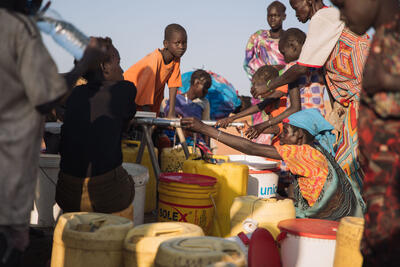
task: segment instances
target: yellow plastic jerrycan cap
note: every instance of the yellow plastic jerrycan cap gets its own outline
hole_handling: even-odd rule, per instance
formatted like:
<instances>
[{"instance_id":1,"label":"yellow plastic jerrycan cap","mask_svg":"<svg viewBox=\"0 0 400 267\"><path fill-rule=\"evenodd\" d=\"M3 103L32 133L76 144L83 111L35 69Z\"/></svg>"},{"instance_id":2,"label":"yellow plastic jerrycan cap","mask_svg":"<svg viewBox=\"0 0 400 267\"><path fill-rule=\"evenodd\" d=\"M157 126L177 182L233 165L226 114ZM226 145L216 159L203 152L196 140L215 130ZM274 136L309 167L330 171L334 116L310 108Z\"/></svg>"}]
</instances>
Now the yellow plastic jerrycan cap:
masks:
<instances>
[{"instance_id":1,"label":"yellow plastic jerrycan cap","mask_svg":"<svg viewBox=\"0 0 400 267\"><path fill-rule=\"evenodd\" d=\"M245 262L246 262L244 254L240 248L239 245L234 242L221 238L205 236L206 237L177 238L164 242L160 246L156 258L156 266L186 266L187 262L190 262L197 266L207 266L214 263L222 261L230 262L234 263L238 266L245 266Z\"/></svg>"}]
</instances>

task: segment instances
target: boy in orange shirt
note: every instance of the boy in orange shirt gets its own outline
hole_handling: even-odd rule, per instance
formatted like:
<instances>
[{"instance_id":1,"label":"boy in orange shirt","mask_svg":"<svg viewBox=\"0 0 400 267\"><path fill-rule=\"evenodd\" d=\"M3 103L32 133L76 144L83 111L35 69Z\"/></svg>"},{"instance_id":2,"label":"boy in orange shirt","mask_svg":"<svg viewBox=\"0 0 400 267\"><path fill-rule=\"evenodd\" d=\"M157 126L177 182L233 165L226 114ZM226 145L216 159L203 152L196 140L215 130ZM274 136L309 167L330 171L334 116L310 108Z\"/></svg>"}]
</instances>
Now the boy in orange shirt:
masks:
<instances>
[{"instance_id":1,"label":"boy in orange shirt","mask_svg":"<svg viewBox=\"0 0 400 267\"><path fill-rule=\"evenodd\" d=\"M180 67L180 60L187 48L187 35L185 29L181 26L177 24L170 24L165 29L163 45L164 49L157 49L143 58L128 69L124 74L124 79L134 83L137 88L137 93L135 101L139 110L156 112L158 114L160 110L161 103L164 97L164 90L165 84L168 84L169 89L170 109L168 114L168 118L175 118L175 101L177 89L182 86Z\"/></svg>"}]
</instances>

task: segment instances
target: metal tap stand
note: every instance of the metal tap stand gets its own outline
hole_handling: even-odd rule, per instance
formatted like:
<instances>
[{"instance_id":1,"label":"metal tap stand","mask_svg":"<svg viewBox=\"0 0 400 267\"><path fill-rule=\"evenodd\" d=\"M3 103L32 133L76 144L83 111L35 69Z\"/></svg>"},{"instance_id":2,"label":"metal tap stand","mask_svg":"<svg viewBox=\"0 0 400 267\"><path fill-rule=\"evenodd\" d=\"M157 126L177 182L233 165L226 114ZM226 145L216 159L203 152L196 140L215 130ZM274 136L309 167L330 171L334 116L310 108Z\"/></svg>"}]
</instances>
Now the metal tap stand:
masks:
<instances>
[{"instance_id":1,"label":"metal tap stand","mask_svg":"<svg viewBox=\"0 0 400 267\"><path fill-rule=\"evenodd\" d=\"M135 117L135 123L142 126L144 134L142 137L136 161L137 165L141 163L144 151L147 144L148 148L152 165L156 178L156 212L158 212L158 189L159 179L161 171L157 158L151 136L152 132L152 126L154 125L168 127L175 127L181 142L183 150L185 154L186 159L190 158L189 157L189 152L185 137L181 128L180 119L168 119L145 117ZM243 127L245 123L238 123L232 122L229 126L239 127ZM213 126L217 123L214 121L203 121L206 125Z\"/></svg>"}]
</instances>

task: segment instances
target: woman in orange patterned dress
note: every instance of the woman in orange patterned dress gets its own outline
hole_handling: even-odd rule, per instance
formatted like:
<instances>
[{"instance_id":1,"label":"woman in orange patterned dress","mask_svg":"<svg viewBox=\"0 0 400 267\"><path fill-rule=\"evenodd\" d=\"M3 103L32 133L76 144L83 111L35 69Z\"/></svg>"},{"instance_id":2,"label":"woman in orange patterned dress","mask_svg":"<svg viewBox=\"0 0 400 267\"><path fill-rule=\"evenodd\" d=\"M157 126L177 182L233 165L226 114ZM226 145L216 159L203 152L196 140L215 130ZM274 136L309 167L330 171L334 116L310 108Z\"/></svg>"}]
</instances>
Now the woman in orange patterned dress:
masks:
<instances>
[{"instance_id":1,"label":"woman in orange patterned dress","mask_svg":"<svg viewBox=\"0 0 400 267\"><path fill-rule=\"evenodd\" d=\"M297 178L294 180L296 216L302 218L317 218L331 220L337 220L346 216L363 216L364 203L355 183L348 179L347 175L339 166L333 156L333 145L336 137L331 133L333 126L325 120L317 109L305 109L289 116L284 122L283 131L280 137L280 145L273 146L269 145L257 144L246 139L224 133L212 127L207 126L193 118L183 118L181 124L185 127L193 131L207 135L246 154L272 158L284 161L288 167L289 171Z\"/></svg>"}]
</instances>

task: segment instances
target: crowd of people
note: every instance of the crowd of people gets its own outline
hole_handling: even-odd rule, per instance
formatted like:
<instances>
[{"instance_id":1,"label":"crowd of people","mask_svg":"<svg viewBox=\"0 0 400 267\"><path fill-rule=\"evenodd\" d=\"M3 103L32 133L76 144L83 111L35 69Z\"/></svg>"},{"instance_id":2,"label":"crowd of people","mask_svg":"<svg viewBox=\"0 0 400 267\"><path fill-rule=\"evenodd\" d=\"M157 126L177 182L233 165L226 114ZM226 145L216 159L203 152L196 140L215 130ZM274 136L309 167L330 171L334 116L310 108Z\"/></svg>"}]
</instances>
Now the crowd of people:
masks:
<instances>
[{"instance_id":1,"label":"crowd of people","mask_svg":"<svg viewBox=\"0 0 400 267\"><path fill-rule=\"evenodd\" d=\"M286 6L277 0L267 6L267 21L271 30L260 30L251 35L245 50L244 69L251 82L252 105L238 113L217 121L217 127L208 126L200 121L210 119L210 104L205 97L212 83L211 75L203 70L193 71L189 90L184 94L176 94L182 85L180 65L187 48L187 32L180 24L171 24L165 27L163 48L155 50L134 64L124 73L120 66L120 54L110 38L91 38L82 58L68 74L60 75L43 42L32 17L42 5L42 0L5 0L0 3L0 35L2 40L0 58L0 171L0 266L17 266L29 242L29 220L34 197L41 140L43 136L44 116L60 106L65 108L59 148L61 157L59 178L56 189L56 201L64 212L90 211L114 214L133 219L134 181L122 166L121 141L124 133L132 127L132 120L137 110L164 113L167 118L180 117L182 126L187 130L207 136L247 154L280 160L292 177L292 183L284 193L294 199L297 217L339 220L346 216L365 217L365 227L362 249L365 266L396 266L400 260L398 243L400 239L400 3L396 0L331 0L336 7L326 6L322 0L289 0L300 23L309 22L307 34L296 28L284 29ZM247 129L244 137L227 134L218 128L252 114L252 126ZM373 26L375 33L372 40L366 33ZM164 98L164 85L169 87L169 98ZM76 81L83 76L85 84L76 86Z\"/></svg>"}]
</instances>

